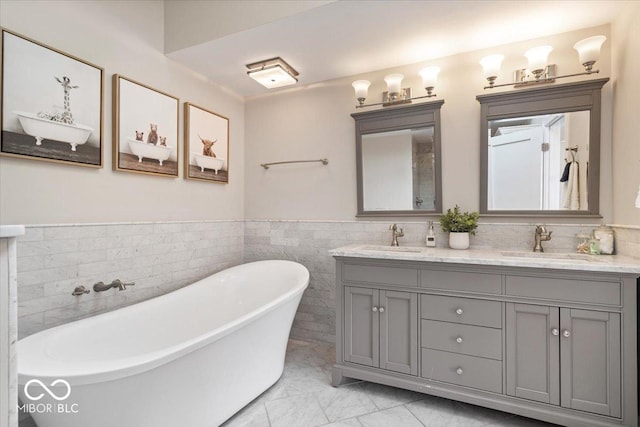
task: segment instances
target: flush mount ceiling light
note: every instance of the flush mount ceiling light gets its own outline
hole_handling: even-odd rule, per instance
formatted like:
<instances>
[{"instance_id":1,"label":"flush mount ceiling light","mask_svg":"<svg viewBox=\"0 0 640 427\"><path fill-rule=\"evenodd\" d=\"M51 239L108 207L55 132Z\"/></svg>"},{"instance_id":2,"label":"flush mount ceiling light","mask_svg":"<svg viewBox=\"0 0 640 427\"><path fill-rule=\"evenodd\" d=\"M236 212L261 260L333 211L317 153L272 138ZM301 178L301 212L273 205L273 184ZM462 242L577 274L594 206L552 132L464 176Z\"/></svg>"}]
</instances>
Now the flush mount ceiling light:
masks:
<instances>
[{"instance_id":1,"label":"flush mount ceiling light","mask_svg":"<svg viewBox=\"0 0 640 427\"><path fill-rule=\"evenodd\" d=\"M599 73L599 70L593 70L593 66L599 58L601 46L606 40L606 36L593 36L577 42L573 48L578 52L580 63L584 66L585 71L581 73L569 74L560 76L556 75L556 64L548 64L548 55L554 49L550 46L541 46L530 49L524 54L528 61L528 69L518 69L514 71L514 82L502 84L495 84L504 55L498 54L485 57L480 62L489 85L483 88L486 89L512 85L518 87L532 84L553 83L555 79Z\"/></svg>"},{"instance_id":2,"label":"flush mount ceiling light","mask_svg":"<svg viewBox=\"0 0 640 427\"><path fill-rule=\"evenodd\" d=\"M252 78L267 88L276 88L295 84L297 81L298 72L281 58L277 57L266 60L246 65L249 70L247 74Z\"/></svg>"}]
</instances>

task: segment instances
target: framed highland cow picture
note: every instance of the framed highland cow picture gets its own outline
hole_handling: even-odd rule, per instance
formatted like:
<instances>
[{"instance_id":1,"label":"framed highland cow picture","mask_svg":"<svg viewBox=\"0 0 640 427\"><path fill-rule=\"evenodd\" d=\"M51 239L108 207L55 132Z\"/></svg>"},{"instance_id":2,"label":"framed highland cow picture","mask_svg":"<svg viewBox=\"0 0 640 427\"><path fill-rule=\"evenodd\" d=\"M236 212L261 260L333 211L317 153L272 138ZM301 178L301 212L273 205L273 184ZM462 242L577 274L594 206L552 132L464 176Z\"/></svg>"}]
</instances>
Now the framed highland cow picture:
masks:
<instances>
[{"instance_id":1,"label":"framed highland cow picture","mask_svg":"<svg viewBox=\"0 0 640 427\"><path fill-rule=\"evenodd\" d=\"M178 147L178 125L179 99L165 93L116 74L113 77L113 170L163 176L177 177L179 152Z\"/></svg>"},{"instance_id":2,"label":"framed highland cow picture","mask_svg":"<svg viewBox=\"0 0 640 427\"><path fill-rule=\"evenodd\" d=\"M0 141L0 155L99 168L103 166L103 152L102 148L103 130L102 114L103 110L103 69L73 56L2 28L1 51L1 101L0 115L2 126Z\"/></svg>"},{"instance_id":3,"label":"framed highland cow picture","mask_svg":"<svg viewBox=\"0 0 640 427\"><path fill-rule=\"evenodd\" d=\"M229 177L229 122L228 118L189 103L184 103L185 133L184 137L185 169L185 178L189 179L221 183L228 183Z\"/></svg>"}]
</instances>

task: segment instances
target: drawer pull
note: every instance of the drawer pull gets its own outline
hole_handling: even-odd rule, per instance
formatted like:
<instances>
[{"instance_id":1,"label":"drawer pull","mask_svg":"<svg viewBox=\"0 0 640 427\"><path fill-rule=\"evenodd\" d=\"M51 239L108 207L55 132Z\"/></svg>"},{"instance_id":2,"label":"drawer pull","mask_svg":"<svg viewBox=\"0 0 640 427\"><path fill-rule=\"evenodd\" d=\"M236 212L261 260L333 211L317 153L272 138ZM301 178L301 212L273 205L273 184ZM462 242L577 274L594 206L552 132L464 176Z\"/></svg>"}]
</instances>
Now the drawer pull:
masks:
<instances>
[{"instance_id":1,"label":"drawer pull","mask_svg":"<svg viewBox=\"0 0 640 427\"><path fill-rule=\"evenodd\" d=\"M463 309L461 308L457 308L455 311L456 314L458 315L462 315L463 313Z\"/></svg>"},{"instance_id":2,"label":"drawer pull","mask_svg":"<svg viewBox=\"0 0 640 427\"><path fill-rule=\"evenodd\" d=\"M459 367L458 369L457 367L456 374L458 375L462 375L463 373L463 369Z\"/></svg>"},{"instance_id":3,"label":"drawer pull","mask_svg":"<svg viewBox=\"0 0 640 427\"><path fill-rule=\"evenodd\" d=\"M567 338L570 337L571 334L569 330L564 330L562 333L563 337Z\"/></svg>"},{"instance_id":4,"label":"drawer pull","mask_svg":"<svg viewBox=\"0 0 640 427\"><path fill-rule=\"evenodd\" d=\"M456 342L460 344L461 343L463 342L463 338L459 336L456 338Z\"/></svg>"},{"instance_id":5,"label":"drawer pull","mask_svg":"<svg viewBox=\"0 0 640 427\"><path fill-rule=\"evenodd\" d=\"M551 334L554 336L558 336L559 334L559 330L557 328L553 328L551 331Z\"/></svg>"},{"instance_id":6,"label":"drawer pull","mask_svg":"<svg viewBox=\"0 0 640 427\"><path fill-rule=\"evenodd\" d=\"M379 312L382 313L385 311L385 308L381 306L379 309Z\"/></svg>"},{"instance_id":7,"label":"drawer pull","mask_svg":"<svg viewBox=\"0 0 640 427\"><path fill-rule=\"evenodd\" d=\"M377 312L378 311L378 307L374 306L373 305L372 310L373 312Z\"/></svg>"}]
</instances>

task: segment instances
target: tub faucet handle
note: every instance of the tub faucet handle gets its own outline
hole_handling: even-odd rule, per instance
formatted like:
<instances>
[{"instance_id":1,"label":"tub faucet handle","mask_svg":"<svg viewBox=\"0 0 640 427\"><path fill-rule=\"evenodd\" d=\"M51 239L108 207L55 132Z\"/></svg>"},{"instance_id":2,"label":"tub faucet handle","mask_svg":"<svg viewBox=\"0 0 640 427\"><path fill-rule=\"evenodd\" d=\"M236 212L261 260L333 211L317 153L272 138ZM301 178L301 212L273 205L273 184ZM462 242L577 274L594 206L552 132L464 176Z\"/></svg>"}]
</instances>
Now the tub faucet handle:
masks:
<instances>
[{"instance_id":1,"label":"tub faucet handle","mask_svg":"<svg viewBox=\"0 0 640 427\"><path fill-rule=\"evenodd\" d=\"M127 286L134 286L135 284L135 282L131 282L127 283L123 282L119 279L115 279L111 284L111 288L112 287L116 288L121 291L123 290L126 290Z\"/></svg>"},{"instance_id":2,"label":"tub faucet handle","mask_svg":"<svg viewBox=\"0 0 640 427\"><path fill-rule=\"evenodd\" d=\"M86 287L82 286L77 286L72 293L73 296L77 296L90 293L90 290L84 288Z\"/></svg>"}]
</instances>

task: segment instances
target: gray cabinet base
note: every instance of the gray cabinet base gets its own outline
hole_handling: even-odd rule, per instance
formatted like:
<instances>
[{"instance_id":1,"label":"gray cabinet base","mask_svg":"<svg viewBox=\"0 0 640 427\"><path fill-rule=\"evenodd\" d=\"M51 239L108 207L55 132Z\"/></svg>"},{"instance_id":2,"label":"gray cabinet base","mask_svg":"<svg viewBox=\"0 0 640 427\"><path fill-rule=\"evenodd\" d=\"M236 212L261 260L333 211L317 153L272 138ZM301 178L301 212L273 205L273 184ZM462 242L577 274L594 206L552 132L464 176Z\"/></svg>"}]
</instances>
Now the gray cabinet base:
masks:
<instances>
[{"instance_id":1,"label":"gray cabinet base","mask_svg":"<svg viewBox=\"0 0 640 427\"><path fill-rule=\"evenodd\" d=\"M570 427L601 427L624 426L638 426L637 420L626 423L619 419L583 413L558 407L494 393L444 383L412 376L392 373L383 370L349 365L336 364L333 368L332 377L332 383L334 387L356 380L368 381L468 403L510 413Z\"/></svg>"}]
</instances>

